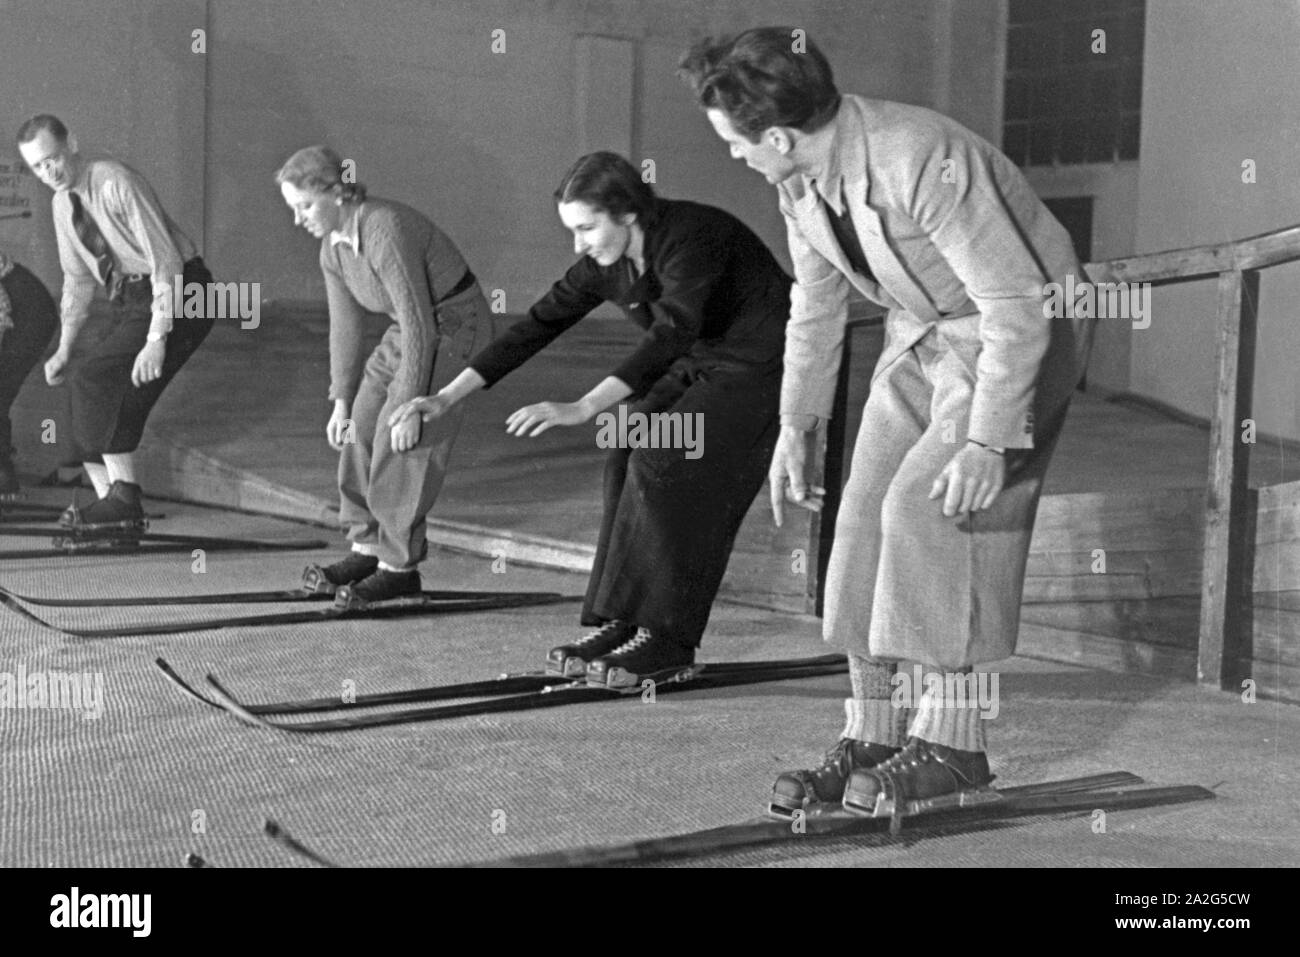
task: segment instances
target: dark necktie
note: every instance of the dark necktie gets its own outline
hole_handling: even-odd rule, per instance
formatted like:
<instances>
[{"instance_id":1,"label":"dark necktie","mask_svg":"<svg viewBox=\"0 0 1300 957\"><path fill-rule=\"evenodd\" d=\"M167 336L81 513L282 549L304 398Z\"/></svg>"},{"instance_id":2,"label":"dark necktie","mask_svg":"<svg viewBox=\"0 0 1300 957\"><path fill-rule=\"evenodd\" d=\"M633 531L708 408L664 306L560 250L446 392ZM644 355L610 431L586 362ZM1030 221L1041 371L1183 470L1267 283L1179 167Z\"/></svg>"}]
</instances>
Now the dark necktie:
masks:
<instances>
[{"instance_id":1,"label":"dark necktie","mask_svg":"<svg viewBox=\"0 0 1300 957\"><path fill-rule=\"evenodd\" d=\"M106 287L110 284L113 274L113 260L107 243L94 221L86 212L78 195L70 191L73 228L79 239L95 260L96 268L96 278Z\"/></svg>"},{"instance_id":2,"label":"dark necktie","mask_svg":"<svg viewBox=\"0 0 1300 957\"><path fill-rule=\"evenodd\" d=\"M844 211L842 215L836 213L829 203L824 202L832 231L849 263L854 270L869 280L876 281L868 263L852 220L848 202L843 192L841 192L841 205Z\"/></svg>"}]
</instances>

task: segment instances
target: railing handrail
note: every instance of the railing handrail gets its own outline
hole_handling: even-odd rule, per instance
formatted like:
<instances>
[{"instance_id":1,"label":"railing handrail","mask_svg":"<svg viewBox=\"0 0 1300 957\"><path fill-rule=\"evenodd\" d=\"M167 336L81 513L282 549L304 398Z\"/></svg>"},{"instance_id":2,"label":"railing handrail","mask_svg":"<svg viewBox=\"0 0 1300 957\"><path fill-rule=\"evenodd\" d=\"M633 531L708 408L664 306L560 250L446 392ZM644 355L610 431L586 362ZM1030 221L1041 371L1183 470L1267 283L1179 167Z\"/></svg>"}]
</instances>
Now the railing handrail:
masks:
<instances>
[{"instance_id":1,"label":"railing handrail","mask_svg":"<svg viewBox=\"0 0 1300 957\"><path fill-rule=\"evenodd\" d=\"M1221 273L1262 268L1300 260L1300 224L1228 242L1129 256L1085 264L1085 269L1093 281L1171 283L1211 277Z\"/></svg>"}]
</instances>

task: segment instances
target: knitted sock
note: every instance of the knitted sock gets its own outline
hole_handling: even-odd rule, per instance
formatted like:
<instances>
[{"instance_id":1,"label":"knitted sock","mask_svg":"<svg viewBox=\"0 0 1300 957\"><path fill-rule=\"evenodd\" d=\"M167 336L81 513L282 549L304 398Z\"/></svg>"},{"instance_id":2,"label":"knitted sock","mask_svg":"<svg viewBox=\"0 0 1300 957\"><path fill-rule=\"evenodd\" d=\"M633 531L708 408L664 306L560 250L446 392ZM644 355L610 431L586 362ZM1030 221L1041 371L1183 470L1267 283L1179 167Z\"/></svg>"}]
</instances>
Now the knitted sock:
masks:
<instances>
[{"instance_id":1,"label":"knitted sock","mask_svg":"<svg viewBox=\"0 0 1300 957\"><path fill-rule=\"evenodd\" d=\"M892 679L896 670L896 665L892 662L884 662L861 655L850 653L848 659L852 691L854 699L889 699L893 691Z\"/></svg>"},{"instance_id":2,"label":"knitted sock","mask_svg":"<svg viewBox=\"0 0 1300 957\"><path fill-rule=\"evenodd\" d=\"M107 495L111 485L106 466L97 462L84 462L83 467L87 476L90 480L98 497L103 498Z\"/></svg>"},{"instance_id":3,"label":"knitted sock","mask_svg":"<svg viewBox=\"0 0 1300 957\"><path fill-rule=\"evenodd\" d=\"M137 484L135 469L134 453L121 453L115 454L105 453L101 456L103 460L103 464L110 485L115 482L121 481L133 484Z\"/></svg>"},{"instance_id":4,"label":"knitted sock","mask_svg":"<svg viewBox=\"0 0 1300 957\"><path fill-rule=\"evenodd\" d=\"M909 729L909 736L920 738L928 742L964 751L982 752L986 750L984 722L977 695L959 691L950 680L928 686L919 703ZM977 687L982 673L973 673L960 676L968 691Z\"/></svg>"},{"instance_id":5,"label":"knitted sock","mask_svg":"<svg viewBox=\"0 0 1300 957\"><path fill-rule=\"evenodd\" d=\"M903 744L902 730L899 726L899 716L891 701L892 687L891 679L896 669L894 663L886 663L851 653L848 658L853 697L845 700L846 723L842 736L863 742L899 747Z\"/></svg>"}]
</instances>

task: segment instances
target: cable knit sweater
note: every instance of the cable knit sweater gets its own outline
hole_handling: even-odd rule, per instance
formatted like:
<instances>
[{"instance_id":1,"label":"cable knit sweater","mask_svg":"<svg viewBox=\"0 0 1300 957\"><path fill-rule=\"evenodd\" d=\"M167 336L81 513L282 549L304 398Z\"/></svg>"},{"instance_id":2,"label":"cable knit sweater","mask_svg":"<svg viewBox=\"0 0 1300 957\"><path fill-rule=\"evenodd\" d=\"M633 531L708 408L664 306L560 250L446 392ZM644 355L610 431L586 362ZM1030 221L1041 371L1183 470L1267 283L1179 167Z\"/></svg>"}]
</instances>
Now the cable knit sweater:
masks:
<instances>
[{"instance_id":1,"label":"cable knit sweater","mask_svg":"<svg viewBox=\"0 0 1300 957\"><path fill-rule=\"evenodd\" d=\"M454 287L468 270L465 261L452 241L420 212L395 201L367 198L357 211L359 250L345 243L333 244L328 236L321 243L320 262L326 285L330 319L331 399L354 400L363 371L362 324L366 311L388 315L401 329L401 364L389 392L395 403L428 393L438 338L434 303Z\"/></svg>"}]
</instances>

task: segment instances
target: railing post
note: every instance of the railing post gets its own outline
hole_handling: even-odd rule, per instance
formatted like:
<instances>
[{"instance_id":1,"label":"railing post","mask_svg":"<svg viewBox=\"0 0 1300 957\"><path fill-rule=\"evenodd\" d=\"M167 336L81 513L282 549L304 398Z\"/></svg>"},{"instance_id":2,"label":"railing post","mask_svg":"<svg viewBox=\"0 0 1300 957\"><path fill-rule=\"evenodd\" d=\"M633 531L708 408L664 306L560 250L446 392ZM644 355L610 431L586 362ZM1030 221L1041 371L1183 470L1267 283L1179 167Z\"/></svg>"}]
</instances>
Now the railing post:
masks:
<instances>
[{"instance_id":1,"label":"railing post","mask_svg":"<svg viewBox=\"0 0 1300 957\"><path fill-rule=\"evenodd\" d=\"M1249 445L1241 441L1242 422L1251 416L1259 282L1259 270L1236 270L1219 274L1217 310L1217 374L1214 413L1211 424L1209 482L1207 490L1198 652L1198 681L1222 689L1237 677L1236 663L1250 616L1245 614L1252 584L1250 580L1249 491Z\"/></svg>"}]
</instances>

